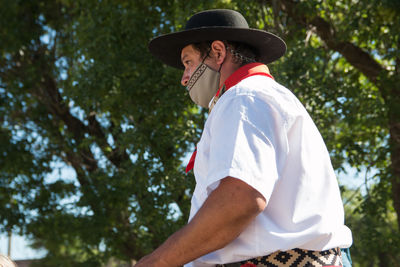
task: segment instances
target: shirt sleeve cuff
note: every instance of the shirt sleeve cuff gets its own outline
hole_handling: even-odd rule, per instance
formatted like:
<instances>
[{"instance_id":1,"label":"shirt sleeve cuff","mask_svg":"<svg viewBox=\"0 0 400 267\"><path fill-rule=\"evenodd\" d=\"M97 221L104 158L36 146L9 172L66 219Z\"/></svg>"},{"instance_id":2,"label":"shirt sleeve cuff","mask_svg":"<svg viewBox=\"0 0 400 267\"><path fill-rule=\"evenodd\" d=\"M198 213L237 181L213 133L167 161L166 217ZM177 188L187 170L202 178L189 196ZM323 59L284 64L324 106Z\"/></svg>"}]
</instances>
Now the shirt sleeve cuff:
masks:
<instances>
[{"instance_id":1,"label":"shirt sleeve cuff","mask_svg":"<svg viewBox=\"0 0 400 267\"><path fill-rule=\"evenodd\" d=\"M268 202L271 196L274 187L278 177L254 177L244 172L239 171L232 169L227 169L229 170L224 170L214 174L209 177L207 185L207 193L208 195L218 187L220 180L229 176L240 180L246 183L253 188L263 195L263 196Z\"/></svg>"}]
</instances>

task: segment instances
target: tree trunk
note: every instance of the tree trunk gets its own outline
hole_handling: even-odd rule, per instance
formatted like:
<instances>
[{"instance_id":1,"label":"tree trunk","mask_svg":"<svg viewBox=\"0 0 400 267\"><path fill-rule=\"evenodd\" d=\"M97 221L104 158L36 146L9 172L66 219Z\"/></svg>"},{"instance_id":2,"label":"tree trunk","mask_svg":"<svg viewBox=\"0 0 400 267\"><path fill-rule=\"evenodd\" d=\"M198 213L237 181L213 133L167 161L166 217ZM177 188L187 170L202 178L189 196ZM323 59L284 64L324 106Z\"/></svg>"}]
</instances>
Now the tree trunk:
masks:
<instances>
[{"instance_id":1,"label":"tree trunk","mask_svg":"<svg viewBox=\"0 0 400 267\"><path fill-rule=\"evenodd\" d=\"M11 253L12 237L12 232L10 229L8 232L8 249L7 256L10 257L11 257Z\"/></svg>"},{"instance_id":2,"label":"tree trunk","mask_svg":"<svg viewBox=\"0 0 400 267\"><path fill-rule=\"evenodd\" d=\"M399 113L400 105L400 97L396 97L395 100L391 100L394 102L392 109L395 109L390 111L390 116L389 120L391 155L391 171L392 177L391 181L392 185L392 190L393 202L394 208L397 214L397 221L399 229L400 227L400 117Z\"/></svg>"},{"instance_id":3,"label":"tree trunk","mask_svg":"<svg viewBox=\"0 0 400 267\"><path fill-rule=\"evenodd\" d=\"M379 253L379 267L392 267L394 266L390 264L390 259L388 254L386 253Z\"/></svg>"}]
</instances>

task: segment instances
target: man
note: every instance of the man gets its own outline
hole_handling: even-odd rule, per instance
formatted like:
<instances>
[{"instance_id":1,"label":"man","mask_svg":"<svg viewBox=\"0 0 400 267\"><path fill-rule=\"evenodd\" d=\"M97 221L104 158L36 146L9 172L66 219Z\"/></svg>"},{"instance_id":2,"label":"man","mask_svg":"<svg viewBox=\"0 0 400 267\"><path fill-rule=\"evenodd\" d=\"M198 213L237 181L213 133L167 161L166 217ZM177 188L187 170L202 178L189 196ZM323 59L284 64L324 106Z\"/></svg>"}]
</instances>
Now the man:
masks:
<instances>
[{"instance_id":1,"label":"man","mask_svg":"<svg viewBox=\"0 0 400 267\"><path fill-rule=\"evenodd\" d=\"M338 186L325 144L311 119L302 105L290 91L273 80L266 65L282 56L287 47L279 37L267 32L250 28L241 13L230 10L208 10L194 15L187 23L185 31L164 35L153 39L149 45L150 51L163 62L173 67L185 69L181 82L189 91L190 96L195 103L210 110L201 139L188 167L194 166L196 182L189 222L152 253L139 261L136 267L163 266L252 266L342 266L340 248L350 247L352 240L351 231L343 224L344 218L342 203Z\"/></svg>"},{"instance_id":2,"label":"man","mask_svg":"<svg viewBox=\"0 0 400 267\"><path fill-rule=\"evenodd\" d=\"M17 267L16 263L9 258L9 257L2 254L0 254L0 267Z\"/></svg>"}]
</instances>

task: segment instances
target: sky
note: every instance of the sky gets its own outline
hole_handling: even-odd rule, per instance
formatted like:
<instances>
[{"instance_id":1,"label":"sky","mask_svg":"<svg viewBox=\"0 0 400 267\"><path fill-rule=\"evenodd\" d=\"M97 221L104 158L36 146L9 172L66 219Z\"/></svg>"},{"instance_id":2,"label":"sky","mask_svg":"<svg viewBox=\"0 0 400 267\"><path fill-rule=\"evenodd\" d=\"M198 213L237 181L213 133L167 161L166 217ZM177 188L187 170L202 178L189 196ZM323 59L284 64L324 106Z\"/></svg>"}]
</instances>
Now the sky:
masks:
<instances>
[{"instance_id":1,"label":"sky","mask_svg":"<svg viewBox=\"0 0 400 267\"><path fill-rule=\"evenodd\" d=\"M31 259L40 258L44 257L45 254L45 250L35 250L30 248L29 246L29 242L26 237L18 236L13 234L12 239L11 254L11 258L14 260ZM8 236L6 235L0 235L0 253L6 255L8 254Z\"/></svg>"},{"instance_id":2,"label":"sky","mask_svg":"<svg viewBox=\"0 0 400 267\"><path fill-rule=\"evenodd\" d=\"M30 259L34 259L41 258L45 256L46 252L45 250L36 250L29 247L29 239L26 237L14 234L12 235L11 254L11 259L16 260ZM75 179L76 174L72 167L70 167L60 162L54 162L51 163L52 172L46 176L46 182L53 182L58 179L66 180L70 181ZM0 253L8 256L8 238L7 234L0 234Z\"/></svg>"}]
</instances>

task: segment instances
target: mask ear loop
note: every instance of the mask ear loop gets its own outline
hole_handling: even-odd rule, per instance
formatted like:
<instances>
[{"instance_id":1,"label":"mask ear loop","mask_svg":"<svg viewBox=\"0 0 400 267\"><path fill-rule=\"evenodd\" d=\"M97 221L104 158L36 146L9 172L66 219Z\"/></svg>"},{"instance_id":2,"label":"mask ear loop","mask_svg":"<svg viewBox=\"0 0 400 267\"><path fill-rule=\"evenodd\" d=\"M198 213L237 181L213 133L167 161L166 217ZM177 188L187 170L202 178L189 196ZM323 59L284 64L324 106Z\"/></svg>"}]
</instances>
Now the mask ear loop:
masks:
<instances>
[{"instance_id":1,"label":"mask ear loop","mask_svg":"<svg viewBox=\"0 0 400 267\"><path fill-rule=\"evenodd\" d=\"M202 64L204 64L205 58L206 60L207 56L208 58L211 51L211 46L208 50L206 55L203 59L201 63ZM219 74L222 68L222 66L224 62L222 62L218 70L218 72Z\"/></svg>"},{"instance_id":2,"label":"mask ear loop","mask_svg":"<svg viewBox=\"0 0 400 267\"><path fill-rule=\"evenodd\" d=\"M205 58L206 60L207 56L208 58L211 51L211 46L208 50L206 55L203 59L201 63L204 64ZM222 68L222 66L224 62L222 62L218 70L219 74Z\"/></svg>"},{"instance_id":3,"label":"mask ear loop","mask_svg":"<svg viewBox=\"0 0 400 267\"><path fill-rule=\"evenodd\" d=\"M222 66L224 62L222 62L218 70L219 74L220 73Z\"/></svg>"},{"instance_id":4,"label":"mask ear loop","mask_svg":"<svg viewBox=\"0 0 400 267\"><path fill-rule=\"evenodd\" d=\"M209 57L210 51L211 53L211 48L209 48L207 52L205 57L203 58L201 63L203 64L206 58Z\"/></svg>"},{"instance_id":5,"label":"mask ear loop","mask_svg":"<svg viewBox=\"0 0 400 267\"><path fill-rule=\"evenodd\" d=\"M218 70L219 74L222 68L222 66L225 61L226 57L225 57ZM224 41L225 48L227 48L227 46Z\"/></svg>"}]
</instances>

